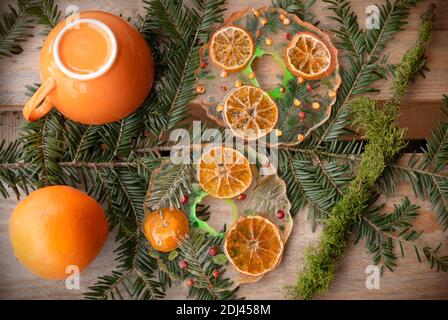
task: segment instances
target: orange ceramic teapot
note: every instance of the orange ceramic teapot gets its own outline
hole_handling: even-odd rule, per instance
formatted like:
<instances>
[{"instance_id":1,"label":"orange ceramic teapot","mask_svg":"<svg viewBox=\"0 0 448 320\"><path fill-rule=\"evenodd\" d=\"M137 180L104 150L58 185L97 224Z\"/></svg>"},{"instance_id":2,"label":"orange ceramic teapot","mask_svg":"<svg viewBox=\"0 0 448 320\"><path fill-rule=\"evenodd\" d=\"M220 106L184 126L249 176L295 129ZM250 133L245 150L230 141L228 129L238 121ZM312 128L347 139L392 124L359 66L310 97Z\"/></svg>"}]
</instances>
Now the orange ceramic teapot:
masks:
<instances>
[{"instance_id":1,"label":"orange ceramic teapot","mask_svg":"<svg viewBox=\"0 0 448 320\"><path fill-rule=\"evenodd\" d=\"M79 13L66 19L57 25L50 33L45 41L40 53L40 73L42 85L25 105L23 112L25 118L29 121L34 121L44 116L54 106L65 116L71 120L86 124L103 124L120 120L135 111L142 103L151 89L154 77L154 64L150 49L141 34L127 22L116 16L105 12L95 11Z\"/></svg>"}]
</instances>

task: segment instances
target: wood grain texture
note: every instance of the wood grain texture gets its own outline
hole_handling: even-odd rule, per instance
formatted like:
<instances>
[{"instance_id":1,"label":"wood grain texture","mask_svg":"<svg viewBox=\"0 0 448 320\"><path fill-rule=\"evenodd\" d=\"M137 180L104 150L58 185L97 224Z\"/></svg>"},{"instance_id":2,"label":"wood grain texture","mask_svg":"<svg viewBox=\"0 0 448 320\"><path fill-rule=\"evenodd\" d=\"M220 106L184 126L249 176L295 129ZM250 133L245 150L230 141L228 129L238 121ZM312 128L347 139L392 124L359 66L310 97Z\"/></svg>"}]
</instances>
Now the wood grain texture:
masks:
<instances>
[{"instance_id":1,"label":"wood grain texture","mask_svg":"<svg viewBox=\"0 0 448 320\"><path fill-rule=\"evenodd\" d=\"M448 299L448 274L434 272L424 263L418 263L411 247L406 249L406 259L398 261L398 267L394 273L386 271L382 277L379 290L367 290L365 284L367 275L365 271L371 260L362 243L355 246L351 241L344 257L338 260L336 277L329 292L319 298L328 299ZM80 299L82 291L95 282L97 277L110 272L115 264L113 251L115 247L112 234L96 261L81 274L81 290L67 290L63 281L47 281L38 279L23 268L13 256L8 240L8 220L17 200L0 200L0 298L41 299ZM448 82L445 77L448 70L448 21L442 14L448 11L448 0L435 0L439 16L436 20L433 41L428 52L428 66L431 70L425 79L418 78L411 87L403 103L400 125L408 127L408 138L417 139L428 137L431 130L443 115L440 110L442 93L448 93ZM24 52L20 55L0 60L0 137L9 140L15 139L18 135L18 129L21 122L21 106L26 100L24 86L39 81L38 70L38 53L43 40L42 36L37 35L24 44ZM283 261L279 268L256 283L241 286L240 295L255 299L285 299L287 291L285 287L294 283L303 257L304 248L317 242L320 231L313 233L306 219L306 213L304 209L295 216L293 232L285 250ZM418 240L420 245L430 245L447 238L435 222L430 203L414 198L409 185L403 184L398 188L396 197L378 200L387 203L385 210L390 211L395 203L399 203L404 196L408 196L413 203L421 206L420 215L416 224L417 228L425 230L424 237ZM100 9L131 17L143 12L143 7L139 0L124 1L114 0L97 0L83 1L61 0L57 2L64 12L66 5L77 5L81 10ZM387 48L390 53L391 62L397 62L406 49L415 42L418 17L430 1L423 1L411 13L410 22ZM229 211L218 199L210 202L216 225L228 221ZM271 0L252 0L248 1L228 0L229 14L233 11L249 6L261 6L270 4ZM330 29L335 24L325 17L329 14L325 4L318 0L313 10L317 13L323 29ZM168 299L184 299L187 288L183 285L178 285L168 290ZM365 8L372 1L364 0L354 0L352 6L358 14L360 23L362 23ZM385 100L389 96L388 81L379 84L380 92L374 95L377 100ZM271 66L267 66L259 71L266 84L270 83ZM204 115L197 104L193 102L191 106L194 118L203 119ZM4 10L7 4L13 1L0 1L0 13Z\"/></svg>"},{"instance_id":2,"label":"wood grain texture","mask_svg":"<svg viewBox=\"0 0 448 320\"><path fill-rule=\"evenodd\" d=\"M38 35L39 27L35 29L37 35L23 44L24 51L19 55L6 58L0 60L0 73L3 79L15 80L13 81L0 81L0 105L22 105L28 99L25 95L25 86L30 84L39 82L38 60L40 48L44 39L43 35ZM427 75L427 80L418 79L409 91L406 98L415 101L433 102L440 101L442 94L448 92L448 84L445 73L448 68L448 39L447 35L448 24L442 15L436 21L431 50L428 51L428 66L431 71ZM139 0L125 1L103 1L99 0L93 1L81 1L61 0L57 2L63 11L69 5L76 5L82 10L89 10L96 9L109 11L116 14L122 13L124 17L136 17L138 13L142 13L143 8ZM396 37L396 41L390 42L385 51L390 53L390 62L397 63L406 49L413 45L417 34L418 18L424 8L431 1L427 0L411 10L410 22ZM335 26L333 21L325 17L331 13L323 2L319 1L314 9L321 21L320 28L328 30ZM269 5L271 0L234 1L230 0L232 11L247 7ZM353 1L353 7L359 18L359 23L363 25L366 5L370 1ZM388 88L388 82L384 81L377 87L382 91L375 95L378 99L385 99L390 96ZM437 7L437 12L448 12L448 2L444 0L435 0ZM260 76L267 78L267 82L276 80L269 76L272 70L268 64ZM1 1L0 10L4 10L5 4L12 1ZM231 10L227 10L226 15L230 14ZM333 38L334 34L330 33Z\"/></svg>"},{"instance_id":3,"label":"wood grain texture","mask_svg":"<svg viewBox=\"0 0 448 320\"><path fill-rule=\"evenodd\" d=\"M411 247L406 247L406 258L398 260L398 266L395 272L385 271L380 282L380 290L368 290L365 285L366 277L366 267L373 264L362 243L354 245L352 239L344 256L338 260L335 279L328 293L318 299L448 299L448 273L438 273L430 269L425 262L419 263ZM110 272L114 257L113 251L115 247L112 234L99 256L81 275L81 290L67 290L64 281L47 281L38 279L22 267L12 254L7 233L9 216L17 202L12 200L2 200L0 207L0 259L0 298L27 299L76 299L81 297L82 291L95 282L96 277ZM287 286L294 284L297 272L302 264L303 252L307 246L315 244L321 231L313 233L306 219L306 213L303 209L295 218L293 230L286 246L283 261L278 269L268 274L257 283L241 285L239 295L252 299L287 299ZM387 203L385 211L390 213L395 203L400 203L403 196L408 196L412 203L421 206L420 215L416 224L417 228L426 232L418 241L419 245L433 244L444 239L444 235L440 227L434 223L434 215L428 202L424 202L411 196L410 186L402 184L398 189L395 197L378 200ZM212 220L215 227L229 221L231 215L226 206L217 200L207 202L212 208ZM187 287L180 283L167 291L167 299L184 299Z\"/></svg>"}]
</instances>

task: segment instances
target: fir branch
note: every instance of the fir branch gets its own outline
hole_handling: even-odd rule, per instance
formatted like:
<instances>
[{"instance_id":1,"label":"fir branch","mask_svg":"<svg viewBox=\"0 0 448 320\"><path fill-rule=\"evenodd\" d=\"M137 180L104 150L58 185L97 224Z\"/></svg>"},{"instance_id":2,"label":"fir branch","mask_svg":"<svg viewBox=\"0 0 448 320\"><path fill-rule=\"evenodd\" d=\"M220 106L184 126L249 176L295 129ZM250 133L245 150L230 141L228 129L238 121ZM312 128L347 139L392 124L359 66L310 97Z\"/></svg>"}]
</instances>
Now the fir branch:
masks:
<instances>
[{"instance_id":1,"label":"fir branch","mask_svg":"<svg viewBox=\"0 0 448 320\"><path fill-rule=\"evenodd\" d=\"M427 169L437 173L441 172L448 164L448 122L440 122L436 128L432 130L432 138L426 140L426 150L424 150L424 158L425 160L422 167L423 169Z\"/></svg>"},{"instance_id":2,"label":"fir branch","mask_svg":"<svg viewBox=\"0 0 448 320\"><path fill-rule=\"evenodd\" d=\"M194 72L199 66L199 49L206 39L213 24L222 19L223 5L226 1L220 0L195 0L191 9L176 7L175 11L165 12L168 5L167 0L159 0L148 3L148 11L157 13L155 22L160 30L167 30L173 38L165 57L167 67L165 75L161 80L160 86L161 92L149 111L156 108L159 118L156 124L157 131L153 122L148 125L151 132L158 131L159 140L165 132L171 130L188 117L188 110L187 105L195 96L194 86L196 82ZM176 21L176 28L171 27Z\"/></svg>"},{"instance_id":3,"label":"fir branch","mask_svg":"<svg viewBox=\"0 0 448 320\"><path fill-rule=\"evenodd\" d=\"M327 0L326 3L330 4L329 8L335 15L330 17L331 19L336 21L340 28L332 30L339 37L338 45L349 53L351 57L356 59L358 63L362 62L365 49L365 35L358 23L357 16L352 10L350 5L350 1L346 0L340 1Z\"/></svg>"},{"instance_id":4,"label":"fir branch","mask_svg":"<svg viewBox=\"0 0 448 320\"><path fill-rule=\"evenodd\" d=\"M441 271L444 272L448 272L448 255L442 256L440 254L442 243L440 243L436 248L432 249L432 248L427 246L423 248L423 252L426 259L431 269L435 268L437 272Z\"/></svg>"},{"instance_id":5,"label":"fir branch","mask_svg":"<svg viewBox=\"0 0 448 320\"><path fill-rule=\"evenodd\" d=\"M81 160L87 160L90 154L98 152L98 146L100 139L99 126L84 125L66 119L65 126L65 135L66 152L64 157L64 161L69 161L75 165L79 165ZM63 162L59 165L64 166L69 165Z\"/></svg>"},{"instance_id":6,"label":"fir branch","mask_svg":"<svg viewBox=\"0 0 448 320\"><path fill-rule=\"evenodd\" d=\"M327 218L334 204L338 202L343 195L343 191L351 179L348 173L346 165L339 165L334 162L324 162L319 160L315 161L297 159L293 163L293 169L300 182L303 189L308 206L308 218L314 225L321 220Z\"/></svg>"},{"instance_id":7,"label":"fir branch","mask_svg":"<svg viewBox=\"0 0 448 320\"><path fill-rule=\"evenodd\" d=\"M205 234L200 229L192 229L190 235L185 238L178 247L179 255L188 262L188 267L187 272L189 277L194 281L194 285L189 291L189 297L194 297L201 300L220 300L235 299L238 288L229 279L224 277L224 271L222 267L213 262L213 258L209 253L210 247L215 247L222 248L222 244L223 238L219 237L215 237ZM221 275L215 279L212 272L217 270Z\"/></svg>"},{"instance_id":8,"label":"fir branch","mask_svg":"<svg viewBox=\"0 0 448 320\"><path fill-rule=\"evenodd\" d=\"M49 31L56 26L61 16L61 12L58 7L54 0L32 0L31 3L30 13L34 15L37 23L46 27L44 33L44 34L48 34Z\"/></svg>"},{"instance_id":9,"label":"fir branch","mask_svg":"<svg viewBox=\"0 0 448 320\"><path fill-rule=\"evenodd\" d=\"M119 161L113 162L109 161L105 162L99 162L77 161L71 161L69 162L60 162L59 165L61 167L79 168L96 169L107 169L105 168L114 169L118 169L120 168L129 169L137 167L141 164L139 161Z\"/></svg>"},{"instance_id":10,"label":"fir branch","mask_svg":"<svg viewBox=\"0 0 448 320\"><path fill-rule=\"evenodd\" d=\"M433 210L436 215L436 221L441 225L444 230L448 230L448 180L446 175L437 173L432 170L424 168L425 164L425 154L412 156L406 165L392 165L388 167L381 178L378 182L379 187L387 194L394 194L396 186L399 182L408 182L412 186L414 195L422 199L428 199L431 201Z\"/></svg>"},{"instance_id":11,"label":"fir branch","mask_svg":"<svg viewBox=\"0 0 448 320\"><path fill-rule=\"evenodd\" d=\"M99 278L97 283L85 294L88 299L114 299L118 298L149 299L159 299L164 297L165 284L158 279L157 272L157 261L148 254L148 244L141 230L141 225L144 218L143 204L145 196L145 189L148 183L147 178L154 166L153 159L140 160L131 158L125 168L112 169L108 166L101 167L95 166L82 167L83 174L89 177L86 188L93 185L93 189L89 193L106 206L106 212L111 228L117 228L117 240L121 243L116 251L119 264L116 271L111 274ZM138 163L144 162L146 171L138 172L139 166L130 166L129 163ZM70 169L79 174L79 168L75 168L72 163Z\"/></svg>"},{"instance_id":12,"label":"fir branch","mask_svg":"<svg viewBox=\"0 0 448 320\"><path fill-rule=\"evenodd\" d=\"M85 299L98 300L104 300L109 299L115 300L117 296L119 299L123 300L123 295L120 289L120 285L129 298L132 294L130 288L132 284L131 280L129 279L132 269L125 272L116 271L112 271L110 275L100 276L97 281L94 285L88 288L89 291L84 294Z\"/></svg>"},{"instance_id":13,"label":"fir branch","mask_svg":"<svg viewBox=\"0 0 448 320\"><path fill-rule=\"evenodd\" d=\"M402 60L394 70L394 75L391 87L392 96L385 105L385 108L395 108L400 105L401 100L404 96L408 85L422 69L426 61L425 50L426 45L430 42L431 38L433 23L435 12L435 4L430 4L426 12L422 15L416 44L412 48L408 49L404 55ZM414 0L413 2L418 2Z\"/></svg>"},{"instance_id":14,"label":"fir branch","mask_svg":"<svg viewBox=\"0 0 448 320\"><path fill-rule=\"evenodd\" d=\"M319 24L317 17L311 10L312 6L315 4L316 0L272 0L272 7L277 7L282 9L288 12L296 15L302 20L310 23L316 26Z\"/></svg>"},{"instance_id":15,"label":"fir branch","mask_svg":"<svg viewBox=\"0 0 448 320\"><path fill-rule=\"evenodd\" d=\"M379 181L378 186L387 194L394 194L396 186L399 182L406 182L410 183L416 196L425 199L429 199L432 204L432 208L436 215L436 221L441 225L444 230L448 230L448 181L446 174L442 174L442 171L446 166L448 162L448 125L445 118L445 121L438 124L437 128L433 130L433 134L431 138L427 140L425 149L423 149L423 154L415 154L408 161L406 165L401 165L395 164L388 167ZM415 48L408 50L405 56L407 57L406 63L398 67L397 75L407 71L417 74L421 65L411 58L424 60L424 52L422 49L426 41L430 40L430 33L432 26L430 23L435 8L432 6L430 11L424 17L424 22L419 32L419 45ZM397 81L393 84L397 92L403 92L402 83ZM445 100L444 112L446 113L448 109L448 101ZM409 76L405 78L409 81L413 78ZM400 100L396 96L393 100Z\"/></svg>"},{"instance_id":16,"label":"fir branch","mask_svg":"<svg viewBox=\"0 0 448 320\"><path fill-rule=\"evenodd\" d=\"M30 7L29 1L23 0L19 0L17 3L17 8L8 4L9 12L5 12L2 16L2 21L0 21L0 56L10 56L14 54L19 54L23 50L20 43L25 41L32 36L30 31L33 27L33 19L29 15L28 11Z\"/></svg>"},{"instance_id":17,"label":"fir branch","mask_svg":"<svg viewBox=\"0 0 448 320\"><path fill-rule=\"evenodd\" d=\"M198 39L198 45L206 43L209 39L210 34L213 27L217 24L223 22L223 13L225 12L225 8L226 0L193 0L192 11L196 21L198 21L197 27L198 25L197 31L194 38Z\"/></svg>"},{"instance_id":18,"label":"fir branch","mask_svg":"<svg viewBox=\"0 0 448 320\"><path fill-rule=\"evenodd\" d=\"M110 156L110 162L118 156L125 157L131 153L134 143L138 138L141 133L144 121L143 120L143 109L138 109L136 112L125 118L117 122L115 122L101 126L100 134L102 143L108 148L107 151Z\"/></svg>"},{"instance_id":19,"label":"fir branch","mask_svg":"<svg viewBox=\"0 0 448 320\"><path fill-rule=\"evenodd\" d=\"M335 20L339 21L339 27L332 31L337 34L340 40L338 44L350 53L347 57L349 67L341 72L341 76L344 80L338 92L338 96L329 121L315 131L319 139L317 146L321 146L323 142L333 140L347 133L345 128L350 122L350 112L347 106L352 95L375 91L371 86L375 81L386 78L388 70L387 56L381 56L385 45L393 38L394 34L401 30L409 14L409 8L419 0L397 0L392 3L388 0L380 9L380 28L369 30L363 33L355 21L357 17L352 11L348 0L323 0L331 5L330 9L336 14Z\"/></svg>"},{"instance_id":20,"label":"fir branch","mask_svg":"<svg viewBox=\"0 0 448 320\"><path fill-rule=\"evenodd\" d=\"M367 60L374 61L379 59L381 54L389 41L393 39L395 33L401 31L404 25L407 24L406 20L409 15L409 9L417 4L421 0L396 0L394 1L388 0L380 7L380 29L371 28L366 31L365 39L366 49L369 55Z\"/></svg>"},{"instance_id":21,"label":"fir branch","mask_svg":"<svg viewBox=\"0 0 448 320\"><path fill-rule=\"evenodd\" d=\"M335 203L339 200L342 195L345 188L354 175L354 167L348 164L347 161L352 161L354 156L359 154L361 150L357 142L344 143L332 143L327 150L318 150L302 148L292 148L287 151L280 148L279 157L279 174L286 183L287 189L287 194L292 206L291 210L292 214L295 214L308 204L307 214L308 218L312 223L314 231L317 222L327 217Z\"/></svg>"},{"instance_id":22,"label":"fir branch","mask_svg":"<svg viewBox=\"0 0 448 320\"><path fill-rule=\"evenodd\" d=\"M356 116L357 124L362 126L370 140L364 151L363 158L358 166L356 178L351 182L341 201L337 203L329 217L325 222L325 227L317 247L308 249L305 256L305 265L299 276L297 284L292 293L308 299L327 290L333 278L335 267L335 258L343 254L350 228L365 207L370 197L370 189L382 172L386 164L396 152L400 150L404 144L403 139L404 131L395 127L396 114L390 115L378 110L374 101L367 98L359 98L351 102L351 107Z\"/></svg>"},{"instance_id":23,"label":"fir branch","mask_svg":"<svg viewBox=\"0 0 448 320\"><path fill-rule=\"evenodd\" d=\"M283 147L279 148L283 151L284 150L290 153L298 153L307 156L315 157L319 159L324 159L337 161L341 161L352 165L358 162L362 159L361 155L363 150L364 145L364 141L354 140L347 141L345 140L333 140L333 141L326 143L321 147L317 149L312 148L314 147L309 148L305 145L300 147Z\"/></svg>"},{"instance_id":24,"label":"fir branch","mask_svg":"<svg viewBox=\"0 0 448 320\"><path fill-rule=\"evenodd\" d=\"M143 222L144 216L143 204L145 195L145 190L147 186L142 178L138 176L135 172L123 169L119 169L108 172L107 176L109 180L108 184L107 184L111 191L114 208L121 211L127 215L132 215L134 218L138 227Z\"/></svg>"},{"instance_id":25,"label":"fir branch","mask_svg":"<svg viewBox=\"0 0 448 320\"><path fill-rule=\"evenodd\" d=\"M11 190L16 196L18 200L22 192L28 194L29 190L28 186L33 184L34 182L32 173L26 168L23 165L21 161L22 148L21 144L17 141L8 144L4 141L0 141L0 193L4 198L8 198Z\"/></svg>"},{"instance_id":26,"label":"fir branch","mask_svg":"<svg viewBox=\"0 0 448 320\"><path fill-rule=\"evenodd\" d=\"M325 222L325 226L318 245L314 248L307 250L305 257L305 265L299 275L297 283L292 294L308 299L312 298L316 295L327 291L333 278L335 267L335 259L343 254L351 227L367 205L370 197L370 190L383 172L386 166L404 146L404 130L395 125L399 112L399 103L406 90L398 90L402 87L392 86L392 98L387 102L384 111L379 110L374 100L363 96L351 101L350 107L355 117L355 125L365 131L365 135L369 138L369 142L365 148L363 157L358 166L356 178L352 180L341 201L337 203L329 217ZM425 30L431 33L432 27L432 15L425 14L422 18L419 35L425 37L418 39L415 47L424 49L429 39ZM417 70L413 68L402 68L408 72L394 74L394 83L399 83L406 86ZM412 48L404 55L401 64L410 65L418 65L423 56L412 54ZM389 255L393 248L392 242L388 241L380 248L386 248L385 254ZM434 7L430 6L429 12L433 11ZM390 265L394 261L388 261Z\"/></svg>"},{"instance_id":27,"label":"fir branch","mask_svg":"<svg viewBox=\"0 0 448 320\"><path fill-rule=\"evenodd\" d=\"M148 189L148 196L145 202L145 207L152 211L164 207L180 207L180 200L183 195L189 195L191 192L191 187L193 176L193 169L191 165L184 165L176 165L162 166L161 171L158 175L151 180L151 184Z\"/></svg>"},{"instance_id":28,"label":"fir branch","mask_svg":"<svg viewBox=\"0 0 448 320\"><path fill-rule=\"evenodd\" d=\"M175 1L159 0L143 1L143 2L147 11L146 17L151 17L154 24L154 28L160 27L159 30L174 41L178 41L181 42L186 41L190 38L191 34L196 29L192 18L190 9L183 5L182 1ZM144 28L145 24L141 27Z\"/></svg>"},{"instance_id":29,"label":"fir branch","mask_svg":"<svg viewBox=\"0 0 448 320\"><path fill-rule=\"evenodd\" d=\"M281 178L285 181L286 185L287 193L288 198L291 204L291 212L294 216L298 212L305 206L306 202L305 194L302 186L300 181L300 177L295 171L293 165L293 157L291 153L285 151L280 149L279 152L279 165L278 172Z\"/></svg>"},{"instance_id":30,"label":"fir branch","mask_svg":"<svg viewBox=\"0 0 448 320\"><path fill-rule=\"evenodd\" d=\"M416 231L413 227L413 223L417 216L419 207L412 204L407 197L398 205L394 205L394 212L386 214L380 214L381 206L365 212L354 228L356 243L363 238L366 247L372 256L373 262L377 265L381 265L392 271L396 266L395 262L398 258L394 250L397 244L400 249L401 255L404 259L404 253L403 244L407 243L411 244L420 237L422 231ZM417 250L416 246L413 247Z\"/></svg>"},{"instance_id":31,"label":"fir branch","mask_svg":"<svg viewBox=\"0 0 448 320\"><path fill-rule=\"evenodd\" d=\"M426 140L426 150L424 150L424 159L423 168L426 169L431 170L435 173L439 173L445 168L448 163L448 125L447 121L446 116L448 116L448 96L444 95L443 101L444 105L442 109L445 115L445 121L439 123L436 129L432 130L432 138Z\"/></svg>"},{"instance_id":32,"label":"fir branch","mask_svg":"<svg viewBox=\"0 0 448 320\"><path fill-rule=\"evenodd\" d=\"M64 184L68 182L62 174L58 163L63 157L64 152L62 139L63 123L63 119L60 114L53 110L46 117L34 122L25 124L22 129L22 135L20 140L23 145L22 160L37 176L36 188L57 184Z\"/></svg>"},{"instance_id":33,"label":"fir branch","mask_svg":"<svg viewBox=\"0 0 448 320\"><path fill-rule=\"evenodd\" d=\"M120 263L119 270L113 271L110 275L106 275L99 278L96 284L88 288L88 291L83 295L88 299L113 299L111 300L131 298L142 300L147 300L160 299L165 296L163 284L157 280L154 276L157 266L155 260L148 255L145 241L132 238L121 242L120 246L116 250L118 257L117 259Z\"/></svg>"}]
</instances>

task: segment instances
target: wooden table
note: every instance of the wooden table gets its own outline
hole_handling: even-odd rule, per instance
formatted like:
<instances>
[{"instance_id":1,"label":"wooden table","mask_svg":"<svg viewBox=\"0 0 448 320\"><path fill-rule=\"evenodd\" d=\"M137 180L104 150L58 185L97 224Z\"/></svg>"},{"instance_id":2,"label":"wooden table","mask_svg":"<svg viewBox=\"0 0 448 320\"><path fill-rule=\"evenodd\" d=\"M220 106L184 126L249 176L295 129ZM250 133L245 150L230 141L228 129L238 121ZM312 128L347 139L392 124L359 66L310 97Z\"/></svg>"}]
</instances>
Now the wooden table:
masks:
<instances>
[{"instance_id":1,"label":"wooden table","mask_svg":"<svg viewBox=\"0 0 448 320\"><path fill-rule=\"evenodd\" d=\"M398 261L398 267L394 273L386 271L381 278L379 290L367 290L365 284L367 275L365 271L371 260L362 243L355 246L350 244L344 257L338 260L336 277L329 292L321 297L328 299L448 299L448 274L432 272L426 264L418 262L411 248L407 248L406 259ZM430 129L434 127L444 114L440 110L442 94L448 93L448 19L442 15L448 12L448 0L433 0L437 6L437 17L434 27L433 40L427 53L429 72L426 79L419 78L410 87L402 106L401 125L408 127L408 139L424 139L430 135ZM40 280L25 270L13 256L8 239L8 220L17 201L0 199L0 298L43 299L80 299L82 290L95 282L97 276L108 273L114 264L113 250L115 246L112 234L96 261L81 275L81 290L67 290L63 281L48 281ZM35 37L24 44L24 51L20 55L0 59L0 137L9 140L15 139L18 135L19 126L22 121L20 110L25 100L25 86L39 81L38 70L38 56L43 37L38 35L40 28L36 28ZM296 214L292 236L288 242L282 265L274 272L270 273L257 283L240 286L240 296L256 299L285 299L285 286L293 284L303 256L303 251L306 246L316 243L320 230L313 234L306 220L305 210ZM403 184L398 188L396 196L379 201L387 201L386 210L389 210L405 196L409 197L413 203L421 206L420 215L416 222L417 228L425 231L424 235L419 241L423 244L434 243L447 237L435 223L430 203L413 198L410 186ZM81 10L99 9L131 17L143 12L143 7L139 0L124 1L112 0L93 0L87 1L57 0L63 12L68 5L78 5ZM413 44L416 38L419 15L430 1L425 1L413 9L407 25L388 46L391 62L398 62L405 50ZM248 1L228 0L228 7L235 10L250 6L256 7L270 4L271 0L252 0ZM317 13L323 29L329 29L333 24L326 16L330 13L324 4L319 1L312 10ZM359 16L360 24L365 18L364 9L373 1L365 0L354 0L352 6ZM185 296L186 289L182 284L168 290L168 298L181 299ZM389 97L388 82L378 84L381 91L374 96L379 100L384 100ZM217 203L213 203L213 215L220 216L224 215L226 208ZM257 71L267 77L272 70L270 65L265 65L265 69ZM0 12L4 11L9 1L0 1ZM192 102L192 108L197 108L196 104ZM195 115L202 118L203 113Z\"/></svg>"}]
</instances>

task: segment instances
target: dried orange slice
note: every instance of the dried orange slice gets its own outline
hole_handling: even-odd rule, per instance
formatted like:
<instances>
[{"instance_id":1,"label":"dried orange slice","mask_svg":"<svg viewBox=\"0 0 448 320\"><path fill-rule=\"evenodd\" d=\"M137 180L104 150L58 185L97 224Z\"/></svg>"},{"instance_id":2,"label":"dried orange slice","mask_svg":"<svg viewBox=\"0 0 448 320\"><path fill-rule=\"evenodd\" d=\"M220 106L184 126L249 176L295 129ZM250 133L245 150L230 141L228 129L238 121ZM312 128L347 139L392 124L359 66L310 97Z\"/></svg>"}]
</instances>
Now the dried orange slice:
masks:
<instances>
[{"instance_id":1,"label":"dried orange slice","mask_svg":"<svg viewBox=\"0 0 448 320\"><path fill-rule=\"evenodd\" d=\"M247 216L239 219L235 225L228 231L224 243L224 251L229 260L236 269L241 273L253 276L260 276L274 269L278 264L282 255L283 249L283 244L279 230L274 224L264 217L258 216Z\"/></svg>"},{"instance_id":2,"label":"dried orange slice","mask_svg":"<svg viewBox=\"0 0 448 320\"><path fill-rule=\"evenodd\" d=\"M260 88L249 86L242 86L235 89L229 94L224 103L224 120L234 134L245 139L252 140L257 139L269 133L274 127L278 118L278 109L272 98Z\"/></svg>"},{"instance_id":3,"label":"dried orange slice","mask_svg":"<svg viewBox=\"0 0 448 320\"><path fill-rule=\"evenodd\" d=\"M230 198L238 195L242 193L250 186L252 179L252 174L249 162L247 158L239 152L231 148L221 147L215 147L202 155L198 165L198 180L203 190L212 196L219 198Z\"/></svg>"},{"instance_id":4,"label":"dried orange slice","mask_svg":"<svg viewBox=\"0 0 448 320\"><path fill-rule=\"evenodd\" d=\"M225 26L217 30L212 36L210 47L210 54L212 62L227 71L232 72L238 71L245 67L252 57L255 50L255 45L251 36L247 31L240 27L231 25L229 26Z\"/></svg>"},{"instance_id":5,"label":"dried orange slice","mask_svg":"<svg viewBox=\"0 0 448 320\"><path fill-rule=\"evenodd\" d=\"M288 68L295 76L299 76L311 80L323 78L331 74L334 68L335 64L334 60L330 51L326 44L314 34L307 32L302 32L295 35L286 49L286 63Z\"/></svg>"}]
</instances>

